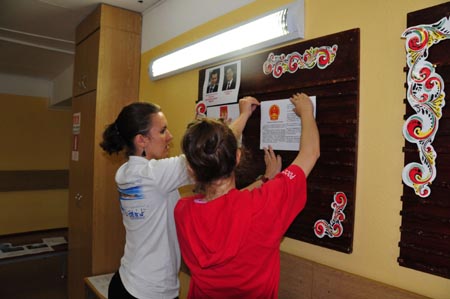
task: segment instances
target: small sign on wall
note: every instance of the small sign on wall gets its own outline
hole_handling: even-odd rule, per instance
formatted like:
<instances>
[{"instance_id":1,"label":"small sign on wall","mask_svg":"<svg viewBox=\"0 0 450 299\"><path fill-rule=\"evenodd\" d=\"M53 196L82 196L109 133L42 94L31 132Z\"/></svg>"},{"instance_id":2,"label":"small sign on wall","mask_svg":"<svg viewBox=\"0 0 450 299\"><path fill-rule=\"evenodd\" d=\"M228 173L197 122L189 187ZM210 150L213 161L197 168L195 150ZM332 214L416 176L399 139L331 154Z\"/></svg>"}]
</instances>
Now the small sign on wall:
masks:
<instances>
[{"instance_id":1,"label":"small sign on wall","mask_svg":"<svg viewBox=\"0 0 450 299\"><path fill-rule=\"evenodd\" d=\"M73 121L72 132L75 136L75 134L79 134L80 132L81 114L82 113L78 112L73 114Z\"/></svg>"},{"instance_id":2,"label":"small sign on wall","mask_svg":"<svg viewBox=\"0 0 450 299\"><path fill-rule=\"evenodd\" d=\"M78 112L73 114L72 121L72 131L73 135L72 142L72 148L71 157L72 161L78 161L79 159L79 139L81 120L81 114L82 113Z\"/></svg>"}]
</instances>

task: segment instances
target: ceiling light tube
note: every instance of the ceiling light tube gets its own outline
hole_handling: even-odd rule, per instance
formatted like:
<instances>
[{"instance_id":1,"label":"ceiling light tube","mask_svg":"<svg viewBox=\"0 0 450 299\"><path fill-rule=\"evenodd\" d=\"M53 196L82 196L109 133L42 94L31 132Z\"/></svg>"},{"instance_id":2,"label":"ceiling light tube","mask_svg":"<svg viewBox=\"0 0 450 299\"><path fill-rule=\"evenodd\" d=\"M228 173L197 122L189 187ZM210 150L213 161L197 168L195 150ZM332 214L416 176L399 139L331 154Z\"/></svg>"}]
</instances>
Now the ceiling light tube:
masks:
<instances>
[{"instance_id":1,"label":"ceiling light tube","mask_svg":"<svg viewBox=\"0 0 450 299\"><path fill-rule=\"evenodd\" d=\"M151 79L155 80L195 68L214 63L233 57L261 49L292 40L304 37L304 28L303 0L299 0L290 5L285 6L245 23L229 29L187 46L170 53L157 58L150 62L148 71Z\"/></svg>"}]
</instances>

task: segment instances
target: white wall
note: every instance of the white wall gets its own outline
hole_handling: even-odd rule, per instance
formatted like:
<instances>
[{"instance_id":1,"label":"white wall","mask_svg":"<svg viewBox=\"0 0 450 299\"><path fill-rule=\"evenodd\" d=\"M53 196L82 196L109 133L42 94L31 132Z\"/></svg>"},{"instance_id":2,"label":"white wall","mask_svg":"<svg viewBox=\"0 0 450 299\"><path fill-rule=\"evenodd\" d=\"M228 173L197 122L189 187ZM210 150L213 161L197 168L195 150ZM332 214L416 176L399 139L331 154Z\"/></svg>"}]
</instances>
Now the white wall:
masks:
<instances>
[{"instance_id":1,"label":"white wall","mask_svg":"<svg viewBox=\"0 0 450 299\"><path fill-rule=\"evenodd\" d=\"M53 85L51 81L21 76L2 74L0 72L0 93L5 94L10 94L30 96L50 98L52 91Z\"/></svg>"},{"instance_id":2,"label":"white wall","mask_svg":"<svg viewBox=\"0 0 450 299\"><path fill-rule=\"evenodd\" d=\"M189 30L227 13L255 1L253 0L235 0L231 1L217 0L203 1L205 0L164 0L159 5L148 10L143 13L143 24L141 53L143 53Z\"/></svg>"},{"instance_id":3,"label":"white wall","mask_svg":"<svg viewBox=\"0 0 450 299\"><path fill-rule=\"evenodd\" d=\"M72 89L73 83L73 73L74 69L73 64L65 70L53 80L53 86L52 95L49 101L49 106L61 106L59 105L67 106L71 106L71 102L73 87Z\"/></svg>"},{"instance_id":4,"label":"white wall","mask_svg":"<svg viewBox=\"0 0 450 299\"><path fill-rule=\"evenodd\" d=\"M0 73L0 94L7 94L29 96L47 98L49 107L58 108L67 108L71 106L73 71L73 65L72 65L52 81L29 77Z\"/></svg>"}]
</instances>

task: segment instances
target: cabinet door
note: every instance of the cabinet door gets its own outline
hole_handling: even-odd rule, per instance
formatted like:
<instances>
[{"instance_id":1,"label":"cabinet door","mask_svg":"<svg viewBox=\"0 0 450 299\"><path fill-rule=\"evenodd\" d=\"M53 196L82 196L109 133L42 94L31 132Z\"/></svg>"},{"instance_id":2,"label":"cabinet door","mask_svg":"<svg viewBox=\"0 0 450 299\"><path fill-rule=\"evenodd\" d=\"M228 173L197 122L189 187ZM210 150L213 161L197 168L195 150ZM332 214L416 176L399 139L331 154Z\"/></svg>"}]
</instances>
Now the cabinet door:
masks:
<instances>
[{"instance_id":1,"label":"cabinet door","mask_svg":"<svg viewBox=\"0 0 450 299\"><path fill-rule=\"evenodd\" d=\"M98 30L86 39L77 45L76 49L74 67L74 82L73 86L74 96L80 95L96 89L97 82L98 64L99 41L100 35L100 31Z\"/></svg>"},{"instance_id":2,"label":"cabinet door","mask_svg":"<svg viewBox=\"0 0 450 299\"><path fill-rule=\"evenodd\" d=\"M92 275L92 220L93 198L93 157L94 147L97 146L94 142L95 124L96 96L95 92L91 92L82 96L74 98L72 103L74 119L79 118L78 126L73 124L73 134L72 157L70 162L69 197L69 246L68 269L68 291L70 299L84 298L84 287L83 278Z\"/></svg>"}]
</instances>

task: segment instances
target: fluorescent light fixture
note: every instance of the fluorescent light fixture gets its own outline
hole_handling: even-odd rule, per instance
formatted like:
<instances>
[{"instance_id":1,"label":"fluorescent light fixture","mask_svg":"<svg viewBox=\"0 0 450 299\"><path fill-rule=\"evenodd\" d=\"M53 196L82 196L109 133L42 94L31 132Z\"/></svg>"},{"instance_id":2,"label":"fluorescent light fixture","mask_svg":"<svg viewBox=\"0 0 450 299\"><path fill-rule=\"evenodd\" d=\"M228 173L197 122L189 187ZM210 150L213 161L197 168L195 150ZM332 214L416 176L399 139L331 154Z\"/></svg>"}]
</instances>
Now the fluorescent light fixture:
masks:
<instances>
[{"instance_id":1,"label":"fluorescent light fixture","mask_svg":"<svg viewBox=\"0 0 450 299\"><path fill-rule=\"evenodd\" d=\"M149 64L149 74L151 79L155 80L198 67L210 64L233 57L268 47L295 39L303 38L304 30L303 0L299 0L288 6L283 7L273 12L270 12L258 18L232 28L155 59Z\"/></svg>"}]
</instances>

